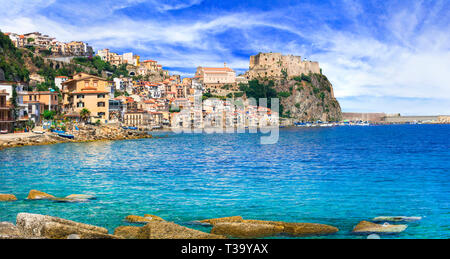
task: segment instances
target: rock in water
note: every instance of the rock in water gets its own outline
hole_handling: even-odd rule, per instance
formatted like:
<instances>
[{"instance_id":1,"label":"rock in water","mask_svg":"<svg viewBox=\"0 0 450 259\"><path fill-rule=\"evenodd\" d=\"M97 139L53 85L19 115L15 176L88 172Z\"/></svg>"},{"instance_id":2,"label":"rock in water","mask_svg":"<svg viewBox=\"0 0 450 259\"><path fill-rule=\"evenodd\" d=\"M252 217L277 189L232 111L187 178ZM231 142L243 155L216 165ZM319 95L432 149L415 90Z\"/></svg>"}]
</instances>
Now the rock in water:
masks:
<instances>
[{"instance_id":1,"label":"rock in water","mask_svg":"<svg viewBox=\"0 0 450 259\"><path fill-rule=\"evenodd\" d=\"M17 197L15 195L11 194L0 194L0 201L16 201L17 199Z\"/></svg>"},{"instance_id":2,"label":"rock in water","mask_svg":"<svg viewBox=\"0 0 450 259\"><path fill-rule=\"evenodd\" d=\"M323 224L311 223L295 223L276 221L251 220L250 220L244 220L244 222L258 224L268 224L280 226L284 227L283 234L294 236L301 236L322 235L332 234L340 231L336 227Z\"/></svg>"},{"instance_id":3,"label":"rock in water","mask_svg":"<svg viewBox=\"0 0 450 259\"><path fill-rule=\"evenodd\" d=\"M148 214L146 214L145 217L134 215L130 215L125 218L125 221L132 223L143 223L143 224L154 221L164 221L163 219L157 216L152 215Z\"/></svg>"},{"instance_id":4,"label":"rock in water","mask_svg":"<svg viewBox=\"0 0 450 259\"><path fill-rule=\"evenodd\" d=\"M97 198L93 195L77 194L72 194L67 196L64 198L69 199L73 199L78 200L76 199L84 200L88 200Z\"/></svg>"},{"instance_id":5,"label":"rock in water","mask_svg":"<svg viewBox=\"0 0 450 259\"><path fill-rule=\"evenodd\" d=\"M114 235L122 237L126 239L139 239L139 233L142 228L143 227L125 226L118 226L114 231Z\"/></svg>"},{"instance_id":6,"label":"rock in water","mask_svg":"<svg viewBox=\"0 0 450 259\"><path fill-rule=\"evenodd\" d=\"M151 220L156 221L163 221L165 220L160 217L155 215L148 214L145 214L144 217Z\"/></svg>"},{"instance_id":7,"label":"rock in water","mask_svg":"<svg viewBox=\"0 0 450 259\"><path fill-rule=\"evenodd\" d=\"M285 227L277 225L271 224L259 224L238 222L232 223L222 223L215 223L211 231L212 234L223 235L231 237L240 238L259 238L273 236L277 235L283 232L284 228Z\"/></svg>"},{"instance_id":8,"label":"rock in water","mask_svg":"<svg viewBox=\"0 0 450 259\"><path fill-rule=\"evenodd\" d=\"M199 221L201 223L213 225L217 223L225 223L223 222L229 223L238 222L242 222L243 220L242 216L232 216L230 217L226 217L210 219L207 219Z\"/></svg>"},{"instance_id":9,"label":"rock in water","mask_svg":"<svg viewBox=\"0 0 450 259\"><path fill-rule=\"evenodd\" d=\"M386 223L384 224L377 224L366 221L362 221L353 229L353 233L383 233L387 234L392 233L399 233L404 231L407 227L407 225L391 225Z\"/></svg>"},{"instance_id":10,"label":"rock in water","mask_svg":"<svg viewBox=\"0 0 450 259\"><path fill-rule=\"evenodd\" d=\"M407 222L418 221L422 219L422 217L417 217L399 216L380 216L373 219L372 220L372 221L377 222Z\"/></svg>"},{"instance_id":11,"label":"rock in water","mask_svg":"<svg viewBox=\"0 0 450 259\"><path fill-rule=\"evenodd\" d=\"M100 227L77 222L55 217L43 215L26 213L19 213L16 220L16 224L22 234L26 237L49 238L59 238L63 239L72 234L77 234L84 238L114 238L108 235L108 229Z\"/></svg>"},{"instance_id":12,"label":"rock in water","mask_svg":"<svg viewBox=\"0 0 450 259\"><path fill-rule=\"evenodd\" d=\"M48 199L56 198L55 196L36 190L31 190L28 195L27 199L31 200Z\"/></svg>"},{"instance_id":13,"label":"rock in water","mask_svg":"<svg viewBox=\"0 0 450 259\"><path fill-rule=\"evenodd\" d=\"M140 229L138 237L140 239L221 239L226 238L223 236L212 234L207 233L181 226L171 222L163 221L154 221L149 223Z\"/></svg>"},{"instance_id":14,"label":"rock in water","mask_svg":"<svg viewBox=\"0 0 450 259\"><path fill-rule=\"evenodd\" d=\"M15 237L20 238L22 235L20 231L13 223L7 222L0 222L0 239L7 239Z\"/></svg>"}]
</instances>

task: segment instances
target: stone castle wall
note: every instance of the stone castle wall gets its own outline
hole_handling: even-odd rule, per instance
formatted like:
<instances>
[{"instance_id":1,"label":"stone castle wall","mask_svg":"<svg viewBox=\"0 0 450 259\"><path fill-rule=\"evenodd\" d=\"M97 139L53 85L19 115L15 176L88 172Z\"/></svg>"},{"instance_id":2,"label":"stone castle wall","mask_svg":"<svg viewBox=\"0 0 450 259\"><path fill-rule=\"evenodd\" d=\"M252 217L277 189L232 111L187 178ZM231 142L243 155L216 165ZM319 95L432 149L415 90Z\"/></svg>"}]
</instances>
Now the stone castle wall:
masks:
<instances>
[{"instance_id":1,"label":"stone castle wall","mask_svg":"<svg viewBox=\"0 0 450 259\"><path fill-rule=\"evenodd\" d=\"M318 62L302 61L300 56L288 55L283 55L280 53L260 53L250 57L250 63L249 70L247 73L247 78L252 79L260 77L283 77L283 69L289 77L296 76L303 74L315 73L320 74L320 68Z\"/></svg>"}]
</instances>

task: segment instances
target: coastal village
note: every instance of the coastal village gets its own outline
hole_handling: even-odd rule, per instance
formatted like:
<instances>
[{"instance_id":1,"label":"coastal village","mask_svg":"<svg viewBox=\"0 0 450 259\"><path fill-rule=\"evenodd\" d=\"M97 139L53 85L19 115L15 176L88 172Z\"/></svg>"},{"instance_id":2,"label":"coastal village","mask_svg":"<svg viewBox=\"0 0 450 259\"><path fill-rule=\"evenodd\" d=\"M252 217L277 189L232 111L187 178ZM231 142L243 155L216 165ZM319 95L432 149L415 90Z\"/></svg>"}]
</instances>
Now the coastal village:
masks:
<instances>
[{"instance_id":1,"label":"coastal village","mask_svg":"<svg viewBox=\"0 0 450 259\"><path fill-rule=\"evenodd\" d=\"M7 71L0 70L0 133L43 132L47 130L55 131L63 137L72 137L84 125L107 125L127 129L148 131L165 128L250 127L287 125L308 126L326 126L345 125L344 121L369 121L368 117L376 122L382 122L386 115L342 114L330 83L324 85L321 81L324 77L318 62L307 61L299 56L285 55L278 53L260 53L250 57L248 71L239 75L225 63L220 67L210 67L198 66L194 77L182 78L178 75L173 75L154 59L142 60L139 55L132 53L115 53L107 49L100 49L95 54L91 45L77 40L65 44L52 37L36 32L20 35L8 32L4 34L18 50L27 51L32 60L41 61L55 71L59 71L67 65L74 65L76 69L70 74L46 77L39 71L30 71L26 80L6 77ZM273 85L274 80L282 82L278 96L289 110L284 113L273 110L267 106L259 106L249 98L245 89L251 80L262 80ZM84 64L100 63L107 68L96 70ZM312 88L308 94L320 101L315 101L303 94L308 86ZM317 81L325 90L317 88L312 84ZM449 119L445 117L436 119L442 123ZM295 112L301 116L294 117Z\"/></svg>"},{"instance_id":2,"label":"coastal village","mask_svg":"<svg viewBox=\"0 0 450 259\"><path fill-rule=\"evenodd\" d=\"M247 73L237 76L235 71L224 63L223 67L198 67L194 77L190 78L182 78L178 75L172 75L155 60L141 60L140 56L132 53L117 54L107 49L102 49L94 53L93 48L84 42L78 41L63 43L49 36L36 32L26 34L4 33L17 48L31 49L35 53L43 52L48 54L46 62L69 63L74 59L91 59L95 56L115 67L124 66L128 74L113 77L109 71L102 71L102 76L81 72L68 76L54 76L54 88L36 90L32 85L45 83L44 78L37 73L31 74L29 82L5 80L5 76L0 74L1 117L0 124L0 133L7 133L28 131L37 126L41 126L45 129L68 130L68 123L49 124L51 120L55 119L75 125L80 122L99 125L115 125L137 129L159 129L165 127L205 127L206 122L210 126L241 124L245 126L253 125L257 126L262 123L266 125L278 125L279 114L269 108L259 107L255 104L251 105L240 88L240 84L247 84L249 80L262 77L280 77L286 72L293 76L312 73L321 73L318 62L303 61L298 57L290 55L286 56L275 53L262 53L250 57L250 68ZM235 109L236 105L226 99L244 97L241 109ZM196 101L201 101L209 98L214 98L203 102L201 107L196 107Z\"/></svg>"}]
</instances>

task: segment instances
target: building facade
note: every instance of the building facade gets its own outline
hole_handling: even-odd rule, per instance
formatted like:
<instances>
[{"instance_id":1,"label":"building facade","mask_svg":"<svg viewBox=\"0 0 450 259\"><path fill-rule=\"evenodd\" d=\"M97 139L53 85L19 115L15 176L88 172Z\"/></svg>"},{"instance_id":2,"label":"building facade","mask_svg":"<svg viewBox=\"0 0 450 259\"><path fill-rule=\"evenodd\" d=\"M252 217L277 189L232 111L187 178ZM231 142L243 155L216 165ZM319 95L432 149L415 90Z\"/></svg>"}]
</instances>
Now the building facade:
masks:
<instances>
[{"instance_id":1,"label":"building facade","mask_svg":"<svg viewBox=\"0 0 450 259\"><path fill-rule=\"evenodd\" d=\"M109 82L103 78L83 73L77 73L72 79L62 83L63 87L62 95L63 97L63 112L68 113L79 113L84 109L90 110L90 122L95 122L98 120L103 123L107 123L109 119L109 93L108 88Z\"/></svg>"},{"instance_id":2,"label":"building facade","mask_svg":"<svg viewBox=\"0 0 450 259\"><path fill-rule=\"evenodd\" d=\"M14 121L11 115L11 110L10 106L8 102L8 98L9 94L4 90L0 90L0 133L7 133L12 132L13 128L13 125Z\"/></svg>"}]
</instances>

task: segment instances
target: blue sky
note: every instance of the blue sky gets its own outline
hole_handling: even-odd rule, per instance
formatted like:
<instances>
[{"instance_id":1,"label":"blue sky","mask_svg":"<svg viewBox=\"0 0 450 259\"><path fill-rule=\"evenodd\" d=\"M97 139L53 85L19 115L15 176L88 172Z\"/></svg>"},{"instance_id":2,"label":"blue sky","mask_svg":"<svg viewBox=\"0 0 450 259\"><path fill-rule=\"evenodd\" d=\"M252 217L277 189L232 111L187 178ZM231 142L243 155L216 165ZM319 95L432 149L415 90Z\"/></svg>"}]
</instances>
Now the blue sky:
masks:
<instances>
[{"instance_id":1,"label":"blue sky","mask_svg":"<svg viewBox=\"0 0 450 259\"><path fill-rule=\"evenodd\" d=\"M192 75L197 66L222 66L224 62L240 73L248 69L249 56L262 52L276 52L299 55L310 60L319 61L323 71L333 84L336 95L344 111L380 112L410 114L450 114L450 1L355 1L351 0L333 1L229 0L225 1L199 0L112 0L88 1L74 0L70 1L50 0L0 0L0 30L22 33L39 31L53 36L62 41L81 40L88 42L96 49L107 48L119 53L131 51L138 54L144 59L155 59L173 72L186 76Z\"/></svg>"}]
</instances>

